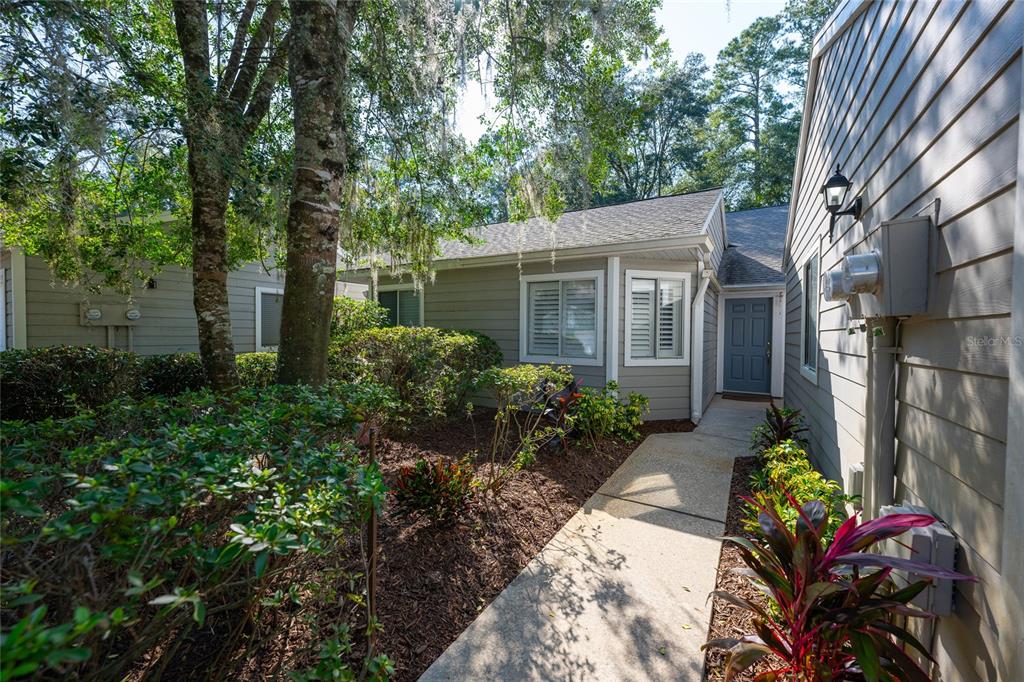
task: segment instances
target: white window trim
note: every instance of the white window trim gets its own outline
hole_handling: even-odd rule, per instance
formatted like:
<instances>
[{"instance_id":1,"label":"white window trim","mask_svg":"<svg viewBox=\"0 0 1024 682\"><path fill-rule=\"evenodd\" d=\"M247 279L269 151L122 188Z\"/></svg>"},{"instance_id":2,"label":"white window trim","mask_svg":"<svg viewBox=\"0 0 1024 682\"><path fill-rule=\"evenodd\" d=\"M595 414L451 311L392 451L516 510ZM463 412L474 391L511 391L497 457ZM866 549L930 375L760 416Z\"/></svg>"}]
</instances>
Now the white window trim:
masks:
<instances>
[{"instance_id":1,"label":"white window trim","mask_svg":"<svg viewBox=\"0 0 1024 682\"><path fill-rule=\"evenodd\" d=\"M692 307L692 273L688 272L658 271L626 269L625 274L625 285L623 293L625 303L624 366L688 366L690 362L690 330ZM683 287L682 354L682 358L632 358L631 353L632 299L632 279L665 279L683 282Z\"/></svg>"},{"instance_id":2,"label":"white window trim","mask_svg":"<svg viewBox=\"0 0 1024 682\"><path fill-rule=\"evenodd\" d=\"M283 295L284 289L280 287L255 287L255 347L257 352L278 352L278 346L264 346L262 343L262 309L261 296L265 293Z\"/></svg>"},{"instance_id":3,"label":"white window trim","mask_svg":"<svg viewBox=\"0 0 1024 682\"><path fill-rule=\"evenodd\" d=\"M817 386L817 370L820 358L820 333L816 333L817 345L814 367L807 365L804 361L807 341L806 336L807 307L806 303L807 295L806 271L813 258L818 258L818 254L814 253L802 262L798 270L798 275L801 286L801 296L800 305L801 309L800 324L800 347L799 366L801 377ZM818 265L818 281L816 285L816 294L818 298L818 304L816 308L816 332L820 329L820 289L821 275L819 258Z\"/></svg>"},{"instance_id":4,"label":"white window trim","mask_svg":"<svg viewBox=\"0 0 1024 682\"><path fill-rule=\"evenodd\" d=\"M533 363L549 363L582 366L603 366L605 359L604 355L605 319L604 287L605 273L602 269L586 271L551 273L520 276L519 347L519 361ZM528 285L532 282L548 282L580 279L594 279L596 283L595 302L596 324L596 348L593 358L540 356L528 354Z\"/></svg>"},{"instance_id":5,"label":"white window trim","mask_svg":"<svg viewBox=\"0 0 1024 682\"><path fill-rule=\"evenodd\" d=\"M2 328L2 333L0 333L0 351L7 350L7 330L6 307L6 294L7 290L6 275L6 268L0 268L0 328Z\"/></svg>"},{"instance_id":6,"label":"white window trim","mask_svg":"<svg viewBox=\"0 0 1024 682\"><path fill-rule=\"evenodd\" d=\"M379 285L374 294L374 300L379 303L379 295L381 292L402 291L415 291L415 285L412 283L403 283L401 284ZM425 288L424 289L416 293L416 297L419 305L419 326L425 326L424 308Z\"/></svg>"}]
</instances>

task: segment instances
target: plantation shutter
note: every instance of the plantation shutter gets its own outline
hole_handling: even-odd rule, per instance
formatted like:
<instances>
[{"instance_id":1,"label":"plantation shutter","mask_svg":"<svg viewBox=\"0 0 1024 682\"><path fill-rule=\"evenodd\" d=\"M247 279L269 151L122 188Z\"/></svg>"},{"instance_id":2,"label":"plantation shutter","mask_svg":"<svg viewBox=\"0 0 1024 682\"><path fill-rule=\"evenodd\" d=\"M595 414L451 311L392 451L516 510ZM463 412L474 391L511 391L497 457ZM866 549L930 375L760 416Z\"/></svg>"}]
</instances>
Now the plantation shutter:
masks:
<instances>
[{"instance_id":1,"label":"plantation shutter","mask_svg":"<svg viewBox=\"0 0 1024 682\"><path fill-rule=\"evenodd\" d=\"M683 299L683 285L682 281L660 280L658 315L658 356L678 357L682 355L682 338L681 327Z\"/></svg>"},{"instance_id":2,"label":"plantation shutter","mask_svg":"<svg viewBox=\"0 0 1024 682\"><path fill-rule=\"evenodd\" d=\"M591 279L587 280L571 280L562 282L563 308L563 343L561 355L568 357L595 357L597 342L597 317L596 282Z\"/></svg>"},{"instance_id":3,"label":"plantation shutter","mask_svg":"<svg viewBox=\"0 0 1024 682\"><path fill-rule=\"evenodd\" d=\"M421 326L422 322L420 319L420 302L419 297L415 291L410 289L398 291L398 305L397 324L401 326Z\"/></svg>"},{"instance_id":4,"label":"plantation shutter","mask_svg":"<svg viewBox=\"0 0 1024 682\"><path fill-rule=\"evenodd\" d=\"M633 279L631 289L631 319L629 345L631 357L653 357L656 324L655 317L655 293L657 286L657 281L652 279Z\"/></svg>"},{"instance_id":5,"label":"plantation shutter","mask_svg":"<svg viewBox=\"0 0 1024 682\"><path fill-rule=\"evenodd\" d=\"M560 284L557 280L550 282L533 282L528 284L528 303L529 307L528 328L528 352L533 355L545 355L554 357L559 355L560 317Z\"/></svg>"}]
</instances>

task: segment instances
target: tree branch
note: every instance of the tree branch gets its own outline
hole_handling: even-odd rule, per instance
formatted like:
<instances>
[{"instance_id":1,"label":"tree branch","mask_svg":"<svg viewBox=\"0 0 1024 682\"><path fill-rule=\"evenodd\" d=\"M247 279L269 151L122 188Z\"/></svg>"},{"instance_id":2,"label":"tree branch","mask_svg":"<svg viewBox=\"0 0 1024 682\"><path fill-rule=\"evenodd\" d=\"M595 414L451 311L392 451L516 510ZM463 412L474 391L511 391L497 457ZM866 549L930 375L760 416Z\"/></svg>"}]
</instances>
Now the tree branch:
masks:
<instances>
[{"instance_id":1,"label":"tree branch","mask_svg":"<svg viewBox=\"0 0 1024 682\"><path fill-rule=\"evenodd\" d=\"M236 79L230 91L229 100L241 107L249 96L252 88L263 52L272 34L281 10L281 0L274 0L265 11L255 34L250 41Z\"/></svg>"},{"instance_id":2,"label":"tree branch","mask_svg":"<svg viewBox=\"0 0 1024 682\"><path fill-rule=\"evenodd\" d=\"M247 0L246 4L238 21L228 62L218 86L218 94L225 96L233 84L238 72L251 20L256 8L257 0Z\"/></svg>"},{"instance_id":3,"label":"tree branch","mask_svg":"<svg viewBox=\"0 0 1024 682\"><path fill-rule=\"evenodd\" d=\"M209 66L208 21L205 3L191 0L174 0L173 5L176 31L182 52L187 94L187 104L190 122L189 127L205 111L209 110L212 100L209 96Z\"/></svg>"},{"instance_id":4,"label":"tree branch","mask_svg":"<svg viewBox=\"0 0 1024 682\"><path fill-rule=\"evenodd\" d=\"M261 121L268 111L274 88L284 74L287 64L287 50L290 39L290 31L283 38L277 46L268 65L264 70L254 90L244 115L243 128L243 139L247 142Z\"/></svg>"}]
</instances>

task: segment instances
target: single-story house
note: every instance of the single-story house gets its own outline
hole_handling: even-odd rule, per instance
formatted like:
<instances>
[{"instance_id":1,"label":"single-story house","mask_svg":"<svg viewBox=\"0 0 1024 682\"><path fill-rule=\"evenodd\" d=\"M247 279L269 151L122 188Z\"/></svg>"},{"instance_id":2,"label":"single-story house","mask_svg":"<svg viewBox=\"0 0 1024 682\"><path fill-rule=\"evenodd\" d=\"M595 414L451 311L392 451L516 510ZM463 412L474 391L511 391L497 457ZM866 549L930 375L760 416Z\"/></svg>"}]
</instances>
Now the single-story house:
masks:
<instances>
[{"instance_id":1,"label":"single-story house","mask_svg":"<svg viewBox=\"0 0 1024 682\"><path fill-rule=\"evenodd\" d=\"M843 0L814 42L787 229L784 266L786 278L785 404L802 410L809 423L810 451L825 474L855 488L862 475L865 513L874 516L893 503L925 508L946 524L955 544L955 568L979 578L979 583L958 582L939 610L947 614L918 634L936 660L931 672L936 680L1024 680L1024 208L1022 115L1022 43L1024 39L1024 2L878 2Z\"/></svg>"},{"instance_id":2,"label":"single-story house","mask_svg":"<svg viewBox=\"0 0 1024 682\"><path fill-rule=\"evenodd\" d=\"M55 345L90 345L131 350L143 355L198 351L198 333L193 301L192 275L190 271L174 266L163 267L147 281L135 286L131 299L113 292L94 294L79 287L55 281L45 261L15 248L0 251L0 274L5 292L0 299L0 319L4 319L4 333L0 335L0 350L10 348L31 348ZM284 281L281 273L267 270L261 263L252 263L228 274L229 301L235 350L245 352L275 349L278 342ZM361 287L349 286L348 293L361 296Z\"/></svg>"},{"instance_id":3,"label":"single-story house","mask_svg":"<svg viewBox=\"0 0 1024 682\"><path fill-rule=\"evenodd\" d=\"M435 279L419 291L409 277L381 275L372 295L390 311L392 323L480 330L500 345L507 363L555 363L569 365L586 386L599 387L616 380L622 393L637 391L651 398L651 419L699 418L715 393L721 390L767 394L781 389L782 358L776 354L778 383L772 383L771 324L784 307L781 264L783 209L770 209L762 217L775 221L771 236L777 246L759 251L755 211L745 218L741 244L732 246L720 188L563 213L554 223L539 217L520 222L487 225L476 230L476 243L448 241L440 245ZM341 278L366 283L371 277L365 269L342 274ZM718 278L724 262L733 262L727 289ZM728 319L718 318L723 301L731 305Z\"/></svg>"}]
</instances>

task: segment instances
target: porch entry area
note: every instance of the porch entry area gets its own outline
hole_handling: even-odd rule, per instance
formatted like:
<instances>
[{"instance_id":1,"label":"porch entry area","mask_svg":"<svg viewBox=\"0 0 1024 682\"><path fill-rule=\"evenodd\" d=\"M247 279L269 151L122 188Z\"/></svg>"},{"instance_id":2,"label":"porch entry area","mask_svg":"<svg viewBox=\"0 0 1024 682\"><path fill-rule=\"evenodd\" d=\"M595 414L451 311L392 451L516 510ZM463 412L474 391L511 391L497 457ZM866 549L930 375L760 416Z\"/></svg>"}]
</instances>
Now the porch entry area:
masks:
<instances>
[{"instance_id":1,"label":"porch entry area","mask_svg":"<svg viewBox=\"0 0 1024 682\"><path fill-rule=\"evenodd\" d=\"M769 394L771 389L772 298L731 298L725 300L723 352L724 359L723 388L725 392Z\"/></svg>"}]
</instances>

